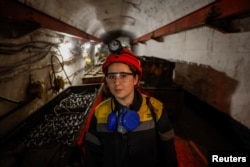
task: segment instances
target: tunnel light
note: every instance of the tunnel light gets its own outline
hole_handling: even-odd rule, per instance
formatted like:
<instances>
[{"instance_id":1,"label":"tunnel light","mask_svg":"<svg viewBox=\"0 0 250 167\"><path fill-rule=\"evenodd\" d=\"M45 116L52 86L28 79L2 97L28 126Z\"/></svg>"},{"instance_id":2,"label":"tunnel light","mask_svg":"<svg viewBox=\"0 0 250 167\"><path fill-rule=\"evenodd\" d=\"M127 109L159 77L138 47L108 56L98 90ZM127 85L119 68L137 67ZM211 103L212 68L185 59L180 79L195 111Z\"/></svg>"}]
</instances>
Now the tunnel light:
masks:
<instances>
[{"instance_id":1,"label":"tunnel light","mask_svg":"<svg viewBox=\"0 0 250 167\"><path fill-rule=\"evenodd\" d=\"M73 48L71 47L73 47L71 42L66 42L68 41L65 42L60 44L59 47L60 52L64 60L64 61L68 61L73 56L70 50Z\"/></svg>"},{"instance_id":2,"label":"tunnel light","mask_svg":"<svg viewBox=\"0 0 250 167\"><path fill-rule=\"evenodd\" d=\"M99 49L102 47L102 43L101 45L100 43L96 45L96 48Z\"/></svg>"},{"instance_id":3,"label":"tunnel light","mask_svg":"<svg viewBox=\"0 0 250 167\"><path fill-rule=\"evenodd\" d=\"M83 45L84 49L88 50L91 46L91 44L90 43L86 43Z\"/></svg>"},{"instance_id":4,"label":"tunnel light","mask_svg":"<svg viewBox=\"0 0 250 167\"><path fill-rule=\"evenodd\" d=\"M92 61L90 57L87 57L85 61L86 65L89 66L92 64Z\"/></svg>"}]
</instances>

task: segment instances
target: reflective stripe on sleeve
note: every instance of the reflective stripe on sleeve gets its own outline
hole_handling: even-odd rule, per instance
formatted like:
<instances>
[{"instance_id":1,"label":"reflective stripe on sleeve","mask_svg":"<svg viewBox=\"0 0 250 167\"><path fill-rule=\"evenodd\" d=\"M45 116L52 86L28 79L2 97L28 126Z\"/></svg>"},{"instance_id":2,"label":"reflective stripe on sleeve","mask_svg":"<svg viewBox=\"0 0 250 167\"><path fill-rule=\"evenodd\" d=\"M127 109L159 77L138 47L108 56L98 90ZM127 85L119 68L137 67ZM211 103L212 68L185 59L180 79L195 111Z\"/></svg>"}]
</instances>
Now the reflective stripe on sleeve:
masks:
<instances>
[{"instance_id":1,"label":"reflective stripe on sleeve","mask_svg":"<svg viewBox=\"0 0 250 167\"><path fill-rule=\"evenodd\" d=\"M155 124L153 120L151 120L149 121L141 122L139 126L134 130L134 132L137 131L143 131L153 129L155 126Z\"/></svg>"},{"instance_id":2,"label":"reflective stripe on sleeve","mask_svg":"<svg viewBox=\"0 0 250 167\"><path fill-rule=\"evenodd\" d=\"M160 137L162 141L168 141L174 138L174 130L172 129L164 133L160 133Z\"/></svg>"},{"instance_id":3,"label":"reflective stripe on sleeve","mask_svg":"<svg viewBox=\"0 0 250 167\"><path fill-rule=\"evenodd\" d=\"M85 139L90 142L99 146L101 145L101 142L100 141L96 136L89 132L87 132L85 137L87 137Z\"/></svg>"},{"instance_id":4,"label":"reflective stripe on sleeve","mask_svg":"<svg viewBox=\"0 0 250 167\"><path fill-rule=\"evenodd\" d=\"M111 131L108 131L107 126L107 124L105 123L98 123L97 126L97 132L109 132Z\"/></svg>"}]
</instances>

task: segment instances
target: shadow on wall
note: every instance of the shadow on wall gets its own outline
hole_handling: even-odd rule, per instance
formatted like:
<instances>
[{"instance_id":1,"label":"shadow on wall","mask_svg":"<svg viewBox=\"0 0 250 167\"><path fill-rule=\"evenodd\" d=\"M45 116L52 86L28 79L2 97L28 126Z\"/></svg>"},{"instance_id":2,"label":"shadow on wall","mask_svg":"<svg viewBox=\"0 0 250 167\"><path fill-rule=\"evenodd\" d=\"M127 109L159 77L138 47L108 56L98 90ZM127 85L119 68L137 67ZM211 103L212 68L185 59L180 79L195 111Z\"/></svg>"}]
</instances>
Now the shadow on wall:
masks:
<instances>
[{"instance_id":1,"label":"shadow on wall","mask_svg":"<svg viewBox=\"0 0 250 167\"><path fill-rule=\"evenodd\" d=\"M223 72L218 71L208 66L193 64L185 62L177 62L175 66L175 76L174 81L178 84L183 86L183 88L203 101L213 106L217 109L227 114L231 114L230 113L231 98L236 89L238 82L235 80L229 77Z\"/></svg>"}]
</instances>

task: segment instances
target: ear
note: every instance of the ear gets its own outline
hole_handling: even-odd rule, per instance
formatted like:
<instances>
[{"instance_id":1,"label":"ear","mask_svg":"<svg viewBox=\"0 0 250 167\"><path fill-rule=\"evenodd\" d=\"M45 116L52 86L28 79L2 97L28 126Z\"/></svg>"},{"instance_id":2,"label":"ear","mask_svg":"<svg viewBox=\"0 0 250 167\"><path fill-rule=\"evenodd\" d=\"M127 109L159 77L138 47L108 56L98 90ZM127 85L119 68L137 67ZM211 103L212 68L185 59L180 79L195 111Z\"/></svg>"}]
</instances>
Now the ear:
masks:
<instances>
[{"instance_id":1,"label":"ear","mask_svg":"<svg viewBox=\"0 0 250 167\"><path fill-rule=\"evenodd\" d=\"M103 81L106 87L107 86L108 88L108 83L106 75L103 80Z\"/></svg>"},{"instance_id":2,"label":"ear","mask_svg":"<svg viewBox=\"0 0 250 167\"><path fill-rule=\"evenodd\" d=\"M137 75L135 75L134 80L134 85L137 85L139 81L139 76Z\"/></svg>"}]
</instances>

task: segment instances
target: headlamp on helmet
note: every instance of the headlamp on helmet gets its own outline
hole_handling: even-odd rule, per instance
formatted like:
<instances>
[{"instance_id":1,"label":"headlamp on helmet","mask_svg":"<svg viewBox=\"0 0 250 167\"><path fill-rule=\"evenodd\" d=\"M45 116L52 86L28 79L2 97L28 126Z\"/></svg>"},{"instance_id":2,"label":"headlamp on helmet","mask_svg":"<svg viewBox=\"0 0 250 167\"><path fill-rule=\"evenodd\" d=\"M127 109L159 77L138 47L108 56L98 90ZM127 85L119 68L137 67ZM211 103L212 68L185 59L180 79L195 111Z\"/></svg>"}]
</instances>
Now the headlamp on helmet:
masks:
<instances>
[{"instance_id":1,"label":"headlamp on helmet","mask_svg":"<svg viewBox=\"0 0 250 167\"><path fill-rule=\"evenodd\" d=\"M106 59L102 66L102 69L105 74L106 74L108 66L113 63L124 63L129 65L135 68L139 76L140 79L142 75L142 67L141 67L139 58L132 53L131 51L126 48L123 48L120 41L118 40L112 40L108 45L109 50L111 53Z\"/></svg>"},{"instance_id":2,"label":"headlamp on helmet","mask_svg":"<svg viewBox=\"0 0 250 167\"><path fill-rule=\"evenodd\" d=\"M108 45L109 51L114 54L118 55L119 53L123 51L123 48L121 42L118 40L112 40Z\"/></svg>"}]
</instances>

